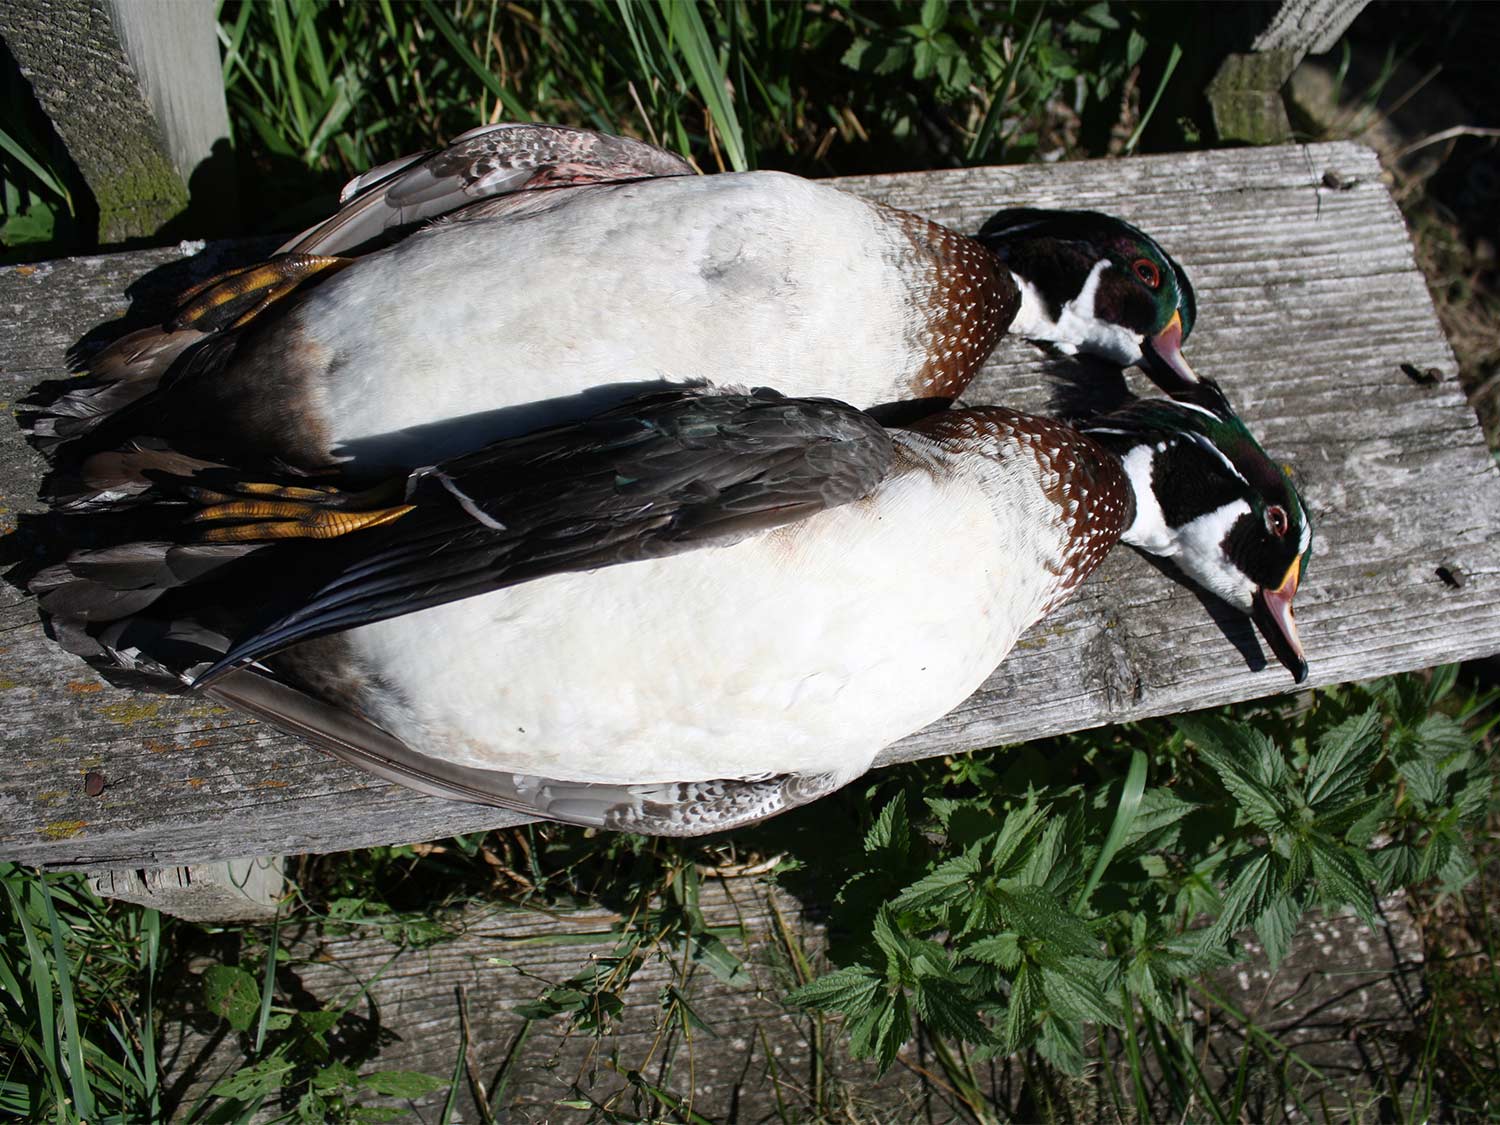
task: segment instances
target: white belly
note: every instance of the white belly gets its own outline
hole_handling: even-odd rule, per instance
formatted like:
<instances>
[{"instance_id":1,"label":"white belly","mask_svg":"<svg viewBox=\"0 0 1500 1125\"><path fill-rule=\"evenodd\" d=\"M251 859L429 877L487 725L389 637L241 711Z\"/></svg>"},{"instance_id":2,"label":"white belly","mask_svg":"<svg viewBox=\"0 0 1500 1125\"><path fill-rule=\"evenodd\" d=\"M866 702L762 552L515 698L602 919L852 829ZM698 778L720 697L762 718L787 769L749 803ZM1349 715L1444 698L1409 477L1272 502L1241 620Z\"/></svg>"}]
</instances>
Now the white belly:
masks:
<instances>
[{"instance_id":1,"label":"white belly","mask_svg":"<svg viewBox=\"0 0 1500 1125\"><path fill-rule=\"evenodd\" d=\"M867 500L732 546L539 581L355 630L347 636L370 671L403 684L405 702L370 701L370 717L421 752L473 766L573 780L625 783L743 777L770 772L833 772L850 777L864 771L880 748L940 717L976 689L1056 589L1042 561L1056 554L1058 531L1046 523L1047 502L1029 479L1008 490L1004 513L976 485L915 473L898 478Z\"/></svg>"},{"instance_id":2,"label":"white belly","mask_svg":"<svg viewBox=\"0 0 1500 1125\"><path fill-rule=\"evenodd\" d=\"M322 374L316 399L337 443L359 456L387 454L415 439L398 431L463 416L573 395L595 388L665 380L772 386L789 395L834 395L864 406L905 398L907 381L921 368L924 324L909 298L911 243L886 214L845 193L790 176L757 173L668 179L571 192L546 211L438 226L359 262L312 292L293 318ZM530 429L548 418L531 411L483 420L489 438ZM468 437L426 432L421 462L461 451Z\"/></svg>"}]
</instances>

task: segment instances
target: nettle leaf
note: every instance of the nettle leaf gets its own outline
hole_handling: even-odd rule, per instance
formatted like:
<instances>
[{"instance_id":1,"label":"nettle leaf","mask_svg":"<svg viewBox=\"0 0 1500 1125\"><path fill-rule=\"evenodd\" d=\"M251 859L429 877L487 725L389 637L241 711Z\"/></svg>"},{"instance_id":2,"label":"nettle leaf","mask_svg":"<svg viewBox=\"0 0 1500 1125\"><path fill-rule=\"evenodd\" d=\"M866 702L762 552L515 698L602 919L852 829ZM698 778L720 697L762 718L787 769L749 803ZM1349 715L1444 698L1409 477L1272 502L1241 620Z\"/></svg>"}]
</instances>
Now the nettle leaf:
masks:
<instances>
[{"instance_id":1,"label":"nettle leaf","mask_svg":"<svg viewBox=\"0 0 1500 1125\"><path fill-rule=\"evenodd\" d=\"M962 956L989 964L997 965L1009 972L1014 971L1021 962L1022 954L1018 935L1012 932L1007 932L980 939L964 947L961 952Z\"/></svg>"},{"instance_id":2,"label":"nettle leaf","mask_svg":"<svg viewBox=\"0 0 1500 1125\"><path fill-rule=\"evenodd\" d=\"M261 992L256 978L243 969L225 965L212 965L204 973L202 979L204 1007L224 1019L237 1031L248 1031L258 1017L261 1004Z\"/></svg>"},{"instance_id":3,"label":"nettle leaf","mask_svg":"<svg viewBox=\"0 0 1500 1125\"><path fill-rule=\"evenodd\" d=\"M1352 906L1366 924L1375 929L1374 902L1368 880L1349 851L1319 837L1309 839L1314 873L1326 902Z\"/></svg>"},{"instance_id":4,"label":"nettle leaf","mask_svg":"<svg viewBox=\"0 0 1500 1125\"><path fill-rule=\"evenodd\" d=\"M783 999L791 1007L834 1010L856 1015L869 1009L882 982L873 969L863 965L853 965L819 977L795 989Z\"/></svg>"},{"instance_id":5,"label":"nettle leaf","mask_svg":"<svg viewBox=\"0 0 1500 1125\"><path fill-rule=\"evenodd\" d=\"M1042 998L1040 984L1032 967L1023 963L1012 983L1006 1015L1005 1038L1007 1049L1013 1053L1028 1045Z\"/></svg>"},{"instance_id":6,"label":"nettle leaf","mask_svg":"<svg viewBox=\"0 0 1500 1125\"><path fill-rule=\"evenodd\" d=\"M1168 830L1202 806L1182 798L1169 788L1157 786L1144 791L1122 847L1122 851L1139 844L1158 849L1167 842Z\"/></svg>"},{"instance_id":7,"label":"nettle leaf","mask_svg":"<svg viewBox=\"0 0 1500 1125\"><path fill-rule=\"evenodd\" d=\"M1226 940L1265 910L1279 889L1281 870L1276 857L1266 852L1261 852L1243 862L1224 897L1220 916L1211 928L1222 940Z\"/></svg>"},{"instance_id":8,"label":"nettle leaf","mask_svg":"<svg viewBox=\"0 0 1500 1125\"><path fill-rule=\"evenodd\" d=\"M1162 943L1155 962L1169 977L1177 979L1202 975L1210 971L1233 964L1236 958L1215 935L1213 927L1189 931L1169 938Z\"/></svg>"},{"instance_id":9,"label":"nettle leaf","mask_svg":"<svg viewBox=\"0 0 1500 1125\"><path fill-rule=\"evenodd\" d=\"M1172 1023L1174 1018L1162 989L1169 979L1164 970L1161 974L1162 980L1158 980L1158 972L1151 954L1145 953L1134 959L1126 971L1125 977L1129 993L1140 1001L1151 1014L1164 1023Z\"/></svg>"},{"instance_id":10,"label":"nettle leaf","mask_svg":"<svg viewBox=\"0 0 1500 1125\"><path fill-rule=\"evenodd\" d=\"M864 845L866 852L891 851L905 855L910 851L911 831L907 813L904 794L899 793L887 803L866 835Z\"/></svg>"},{"instance_id":11,"label":"nettle leaf","mask_svg":"<svg viewBox=\"0 0 1500 1125\"><path fill-rule=\"evenodd\" d=\"M1274 899L1261 913L1254 923L1255 930L1264 948L1273 972L1287 954L1303 911L1291 895L1283 894Z\"/></svg>"},{"instance_id":12,"label":"nettle leaf","mask_svg":"<svg viewBox=\"0 0 1500 1125\"><path fill-rule=\"evenodd\" d=\"M1366 848L1377 834L1384 830L1387 821L1394 813L1395 793L1387 787L1378 795L1379 799L1370 807L1362 811L1358 819L1344 829L1345 842L1359 848Z\"/></svg>"},{"instance_id":13,"label":"nettle leaf","mask_svg":"<svg viewBox=\"0 0 1500 1125\"><path fill-rule=\"evenodd\" d=\"M1311 853L1305 837L1297 837L1291 844L1285 867L1282 874L1281 887L1289 892L1295 892L1306 884L1311 871Z\"/></svg>"},{"instance_id":14,"label":"nettle leaf","mask_svg":"<svg viewBox=\"0 0 1500 1125\"><path fill-rule=\"evenodd\" d=\"M1415 882L1419 856L1417 849L1407 844L1393 844L1373 852L1370 858L1377 875L1377 882L1382 891L1388 891Z\"/></svg>"},{"instance_id":15,"label":"nettle leaf","mask_svg":"<svg viewBox=\"0 0 1500 1125\"><path fill-rule=\"evenodd\" d=\"M1386 706L1400 726L1409 728L1417 725L1427 713L1426 686L1415 677L1407 676L1394 676L1376 681L1368 686L1369 692Z\"/></svg>"},{"instance_id":16,"label":"nettle leaf","mask_svg":"<svg viewBox=\"0 0 1500 1125\"><path fill-rule=\"evenodd\" d=\"M1428 711L1434 710L1436 704L1448 695L1456 684L1460 668L1459 664L1447 664L1432 669L1427 687L1426 702Z\"/></svg>"},{"instance_id":17,"label":"nettle leaf","mask_svg":"<svg viewBox=\"0 0 1500 1125\"><path fill-rule=\"evenodd\" d=\"M1360 797L1335 806L1317 816L1316 823L1320 830L1332 836L1347 831L1351 836L1350 843L1365 845L1384 820L1392 807L1392 793L1380 792L1368 796Z\"/></svg>"},{"instance_id":18,"label":"nettle leaf","mask_svg":"<svg viewBox=\"0 0 1500 1125\"><path fill-rule=\"evenodd\" d=\"M1429 760L1419 757L1410 757L1398 763L1398 771L1407 784L1409 794L1424 805L1431 806L1442 804L1446 793L1446 788L1438 768Z\"/></svg>"},{"instance_id":19,"label":"nettle leaf","mask_svg":"<svg viewBox=\"0 0 1500 1125\"><path fill-rule=\"evenodd\" d=\"M1010 874L1009 869L1018 856L1022 861L1044 826L1045 811L1038 807L1035 793L1029 793L1025 806L1011 812L1006 818L1000 833L995 839L989 858L989 867L998 874Z\"/></svg>"},{"instance_id":20,"label":"nettle leaf","mask_svg":"<svg viewBox=\"0 0 1500 1125\"><path fill-rule=\"evenodd\" d=\"M1002 889L998 895L1002 911L1010 927L1024 937L1043 940L1055 956L1084 955L1097 955L1100 941L1089 933L1085 921L1062 906L1055 897L1040 887L1020 886Z\"/></svg>"},{"instance_id":21,"label":"nettle leaf","mask_svg":"<svg viewBox=\"0 0 1500 1125\"><path fill-rule=\"evenodd\" d=\"M1455 801L1455 806L1462 820L1466 822L1477 820L1487 811L1493 787L1492 778L1485 772L1477 775L1466 782L1460 790Z\"/></svg>"},{"instance_id":22,"label":"nettle leaf","mask_svg":"<svg viewBox=\"0 0 1500 1125\"><path fill-rule=\"evenodd\" d=\"M1082 1025L1078 1021L1064 1018L1054 1013L1049 1013L1044 1020L1036 1045L1038 1053L1051 1064L1067 1074L1076 1077L1083 1074L1085 1066Z\"/></svg>"},{"instance_id":23,"label":"nettle leaf","mask_svg":"<svg viewBox=\"0 0 1500 1125\"><path fill-rule=\"evenodd\" d=\"M907 975L910 953L907 935L900 932L893 921L890 907L884 906L876 913L872 933L875 943L887 960L887 980L903 980Z\"/></svg>"},{"instance_id":24,"label":"nettle leaf","mask_svg":"<svg viewBox=\"0 0 1500 1125\"><path fill-rule=\"evenodd\" d=\"M993 888L980 886L973 890L967 902L962 923L955 936L962 937L976 931L983 932L992 932L1001 926L1003 916L1000 902Z\"/></svg>"},{"instance_id":25,"label":"nettle leaf","mask_svg":"<svg viewBox=\"0 0 1500 1125\"><path fill-rule=\"evenodd\" d=\"M847 1025L850 1041L850 1053L853 1058L875 1057L882 1074L893 1063L901 1047L910 1037L912 1031L908 1002L903 992L892 994L882 994L875 1006L862 1015L851 1018Z\"/></svg>"},{"instance_id":26,"label":"nettle leaf","mask_svg":"<svg viewBox=\"0 0 1500 1125\"><path fill-rule=\"evenodd\" d=\"M1305 800L1312 806L1326 805L1332 807L1363 792L1370 771L1380 756L1382 719L1378 708L1372 707L1362 714L1347 719L1323 734L1309 764L1304 784Z\"/></svg>"},{"instance_id":27,"label":"nettle leaf","mask_svg":"<svg viewBox=\"0 0 1500 1125\"><path fill-rule=\"evenodd\" d=\"M1412 729L1417 746L1423 754L1432 759L1439 759L1472 750L1473 742L1468 733L1454 718L1441 713L1425 715Z\"/></svg>"},{"instance_id":28,"label":"nettle leaf","mask_svg":"<svg viewBox=\"0 0 1500 1125\"><path fill-rule=\"evenodd\" d=\"M1076 804L1063 816L1051 816L1035 847L1017 874L1020 881L1042 887L1054 894L1058 894L1075 883L1080 875L1080 850L1077 843L1084 838L1082 814L1080 807Z\"/></svg>"},{"instance_id":29,"label":"nettle leaf","mask_svg":"<svg viewBox=\"0 0 1500 1125\"><path fill-rule=\"evenodd\" d=\"M1050 968L1042 968L1043 989L1049 1006L1070 1020L1106 1024L1118 1027L1124 1023L1121 1012L1090 974L1073 965L1068 965L1066 971Z\"/></svg>"},{"instance_id":30,"label":"nettle leaf","mask_svg":"<svg viewBox=\"0 0 1500 1125\"><path fill-rule=\"evenodd\" d=\"M899 911L914 910L929 910L962 900L970 891L971 880L982 872L979 860L974 854L962 854L946 861L922 878L911 884L897 896L892 905Z\"/></svg>"},{"instance_id":31,"label":"nettle leaf","mask_svg":"<svg viewBox=\"0 0 1500 1125\"><path fill-rule=\"evenodd\" d=\"M957 982L946 980L928 980L919 982L914 991L914 1005L918 1014L935 1033L973 1043L989 1043L993 1036L977 1015L975 999Z\"/></svg>"},{"instance_id":32,"label":"nettle leaf","mask_svg":"<svg viewBox=\"0 0 1500 1125\"><path fill-rule=\"evenodd\" d=\"M1280 833L1291 820L1292 815L1281 789L1289 779L1289 770L1281 753L1265 735L1249 727L1213 716L1191 716L1174 720L1186 736L1197 745L1200 759L1210 766L1250 820L1264 832Z\"/></svg>"},{"instance_id":33,"label":"nettle leaf","mask_svg":"<svg viewBox=\"0 0 1500 1125\"><path fill-rule=\"evenodd\" d=\"M1206 751L1219 763L1214 766L1217 772L1248 778L1264 786L1273 787L1283 785L1290 780L1290 770L1280 749L1264 732L1243 720L1219 715L1185 715L1174 718L1174 724L1202 753Z\"/></svg>"},{"instance_id":34,"label":"nettle leaf","mask_svg":"<svg viewBox=\"0 0 1500 1125\"><path fill-rule=\"evenodd\" d=\"M1478 867L1474 856L1463 840L1456 840L1448 859L1437 872L1443 892L1451 894L1461 890L1472 882L1478 876Z\"/></svg>"},{"instance_id":35,"label":"nettle leaf","mask_svg":"<svg viewBox=\"0 0 1500 1125\"><path fill-rule=\"evenodd\" d=\"M1427 839L1417 854L1417 866L1414 881L1424 881L1433 877L1449 862L1455 847L1454 833L1450 830L1443 830L1434 833Z\"/></svg>"}]
</instances>

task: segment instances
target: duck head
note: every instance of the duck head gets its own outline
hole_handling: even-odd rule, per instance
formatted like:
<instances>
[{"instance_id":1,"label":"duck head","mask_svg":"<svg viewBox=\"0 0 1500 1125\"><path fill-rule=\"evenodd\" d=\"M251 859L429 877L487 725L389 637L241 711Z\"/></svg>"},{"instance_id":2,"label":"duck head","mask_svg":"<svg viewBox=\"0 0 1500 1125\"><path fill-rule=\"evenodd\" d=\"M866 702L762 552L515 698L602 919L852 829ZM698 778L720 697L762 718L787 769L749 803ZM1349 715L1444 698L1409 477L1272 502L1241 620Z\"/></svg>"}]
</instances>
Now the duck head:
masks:
<instances>
[{"instance_id":1,"label":"duck head","mask_svg":"<svg viewBox=\"0 0 1500 1125\"><path fill-rule=\"evenodd\" d=\"M1193 581L1251 616L1275 655L1301 683L1307 675L1307 665L1298 634L1292 602L1311 555L1311 522L1287 470L1271 461L1210 380L1201 380L1195 403L1143 399L1083 426L1086 433L1118 454L1135 495L1135 515L1121 540L1157 556L1169 558Z\"/></svg>"},{"instance_id":2,"label":"duck head","mask_svg":"<svg viewBox=\"0 0 1500 1125\"><path fill-rule=\"evenodd\" d=\"M1193 328L1196 311L1194 290L1185 272L1151 237L1125 221L1096 212L1021 208L1001 211L987 221L976 237L996 254L1012 275L1023 297L1010 333L1053 344L1065 352L1084 351L1126 366L1139 364L1161 388L1174 395L1193 392L1201 381L1181 355L1181 346Z\"/></svg>"}]
</instances>

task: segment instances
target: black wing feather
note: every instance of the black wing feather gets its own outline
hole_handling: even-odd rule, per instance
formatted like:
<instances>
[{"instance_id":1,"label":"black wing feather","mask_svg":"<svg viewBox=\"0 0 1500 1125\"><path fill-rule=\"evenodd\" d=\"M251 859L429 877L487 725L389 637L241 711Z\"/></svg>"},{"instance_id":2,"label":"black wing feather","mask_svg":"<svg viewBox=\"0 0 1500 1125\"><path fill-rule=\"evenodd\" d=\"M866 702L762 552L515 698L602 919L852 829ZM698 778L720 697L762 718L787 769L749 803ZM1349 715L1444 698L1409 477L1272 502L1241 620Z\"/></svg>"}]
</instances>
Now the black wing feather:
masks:
<instances>
[{"instance_id":1,"label":"black wing feather","mask_svg":"<svg viewBox=\"0 0 1500 1125\"><path fill-rule=\"evenodd\" d=\"M328 549L349 552L342 566L293 611L248 634L197 679L199 684L301 641L488 592L551 574L587 570L687 551L779 527L864 496L885 477L893 453L889 435L873 418L843 403L817 399L787 399L764 392L751 395L707 395L691 390L644 397L581 423L505 441L410 475L407 500L417 510L381 529L333 541Z\"/></svg>"}]
</instances>

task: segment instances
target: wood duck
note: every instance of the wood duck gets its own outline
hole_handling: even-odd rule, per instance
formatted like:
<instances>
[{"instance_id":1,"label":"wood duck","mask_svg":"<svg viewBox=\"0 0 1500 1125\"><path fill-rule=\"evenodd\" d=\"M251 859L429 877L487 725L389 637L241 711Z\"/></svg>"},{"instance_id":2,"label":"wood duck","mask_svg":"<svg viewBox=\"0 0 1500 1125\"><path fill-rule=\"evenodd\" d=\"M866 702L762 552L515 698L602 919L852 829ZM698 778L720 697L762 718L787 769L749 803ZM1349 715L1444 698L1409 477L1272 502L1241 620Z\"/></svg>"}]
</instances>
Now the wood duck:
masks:
<instances>
[{"instance_id":1,"label":"wood duck","mask_svg":"<svg viewBox=\"0 0 1500 1125\"><path fill-rule=\"evenodd\" d=\"M1212 408L1218 389L1199 390L1199 378L1181 354L1181 346L1191 332L1196 318L1195 292L1185 271L1143 232L1118 218L1091 211L1052 211L1024 208L1000 211L984 224L977 238L1005 264L1022 301L1009 330L1014 334L1052 345L1069 355L1083 350L1126 367L1140 365L1163 390L1188 401L1203 397Z\"/></svg>"},{"instance_id":2,"label":"wood duck","mask_svg":"<svg viewBox=\"0 0 1500 1125\"><path fill-rule=\"evenodd\" d=\"M1296 490L1231 413L1166 400L1135 403L1080 428L996 407L942 411L893 428L841 402L719 390L661 390L570 424L498 443L361 488L311 487L294 475L272 479L141 443L93 457L81 470L101 511L73 523L125 518L131 531L72 554L30 580L59 640L117 679L167 690L199 690L307 738L345 760L423 790L559 820L657 834L699 834L746 824L829 792L867 771L880 748L940 717L979 687L1024 630L1065 599L1119 540L1175 561L1189 578L1254 616L1274 650L1300 681L1306 669L1291 607L1312 535Z\"/></svg>"},{"instance_id":3,"label":"wood duck","mask_svg":"<svg viewBox=\"0 0 1500 1125\"><path fill-rule=\"evenodd\" d=\"M1192 327L1192 293L1179 267L1151 239L1127 224L1096 214L1028 212L1037 225L996 218L979 242L916 216L796 176L767 172L697 176L678 157L634 141L554 126L498 125L466 133L445 150L379 167L351 182L338 213L292 240L269 260L193 290L168 323L128 335L92 358L92 378L68 381L61 396L27 419L35 444L65 461L117 445L121 435L153 434L181 452L309 473L380 474L456 456L500 438L588 415L644 390L690 380L713 386L756 381L790 395L832 396L864 409L922 399L940 405L963 391L1007 327L1064 346L1173 369L1174 335ZM1182 316L1151 319L1174 301Z\"/></svg>"}]
</instances>

